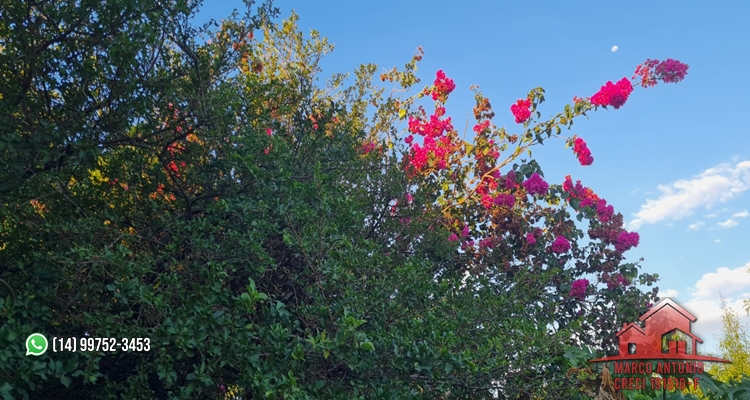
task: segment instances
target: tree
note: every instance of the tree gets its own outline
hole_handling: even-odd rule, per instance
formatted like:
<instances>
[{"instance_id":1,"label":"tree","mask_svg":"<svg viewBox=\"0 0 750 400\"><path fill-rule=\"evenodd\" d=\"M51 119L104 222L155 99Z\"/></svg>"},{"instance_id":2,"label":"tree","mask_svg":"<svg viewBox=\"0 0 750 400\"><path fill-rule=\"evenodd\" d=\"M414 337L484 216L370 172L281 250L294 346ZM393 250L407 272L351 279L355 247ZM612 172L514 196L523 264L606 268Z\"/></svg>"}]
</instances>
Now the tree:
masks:
<instances>
[{"instance_id":1,"label":"tree","mask_svg":"<svg viewBox=\"0 0 750 400\"><path fill-rule=\"evenodd\" d=\"M720 357L731 361L731 364L713 364L708 368L708 372L720 381L725 382L737 381L744 376L750 375L750 335L748 335L747 329L739 320L737 313L726 304L726 300L722 296L721 301L722 313L722 332L720 337L719 346Z\"/></svg>"},{"instance_id":2,"label":"tree","mask_svg":"<svg viewBox=\"0 0 750 400\"><path fill-rule=\"evenodd\" d=\"M445 101L456 85L440 70L431 84L404 98L420 82L416 72L421 50L403 67L378 76L376 65L362 65L351 81L339 74L320 85L317 62L333 48L314 31L307 40L297 29L295 15L275 26L269 20L274 10L266 3L254 18L231 18L217 26L191 27L188 19L198 4L127 1L104 4L47 3L30 9L10 2L2 21L2 87L0 152L3 201L0 261L0 282L8 292L0 306L5 323L0 329L3 393L19 397L99 398L419 398L576 398L579 382L567 373L566 350L572 345L589 345L601 352L614 350L613 336L621 324L642 314L659 293L640 290L658 278L625 261L624 252L637 245L638 235L624 230L621 215L581 182L547 183L531 148L571 127L573 119L603 107L622 107L633 89L628 80L605 86L591 98L579 99L549 120L540 120L544 91L539 87L511 107L521 132L515 135L493 125L491 102L477 91L473 142L463 141L446 116ZM21 359L21 340L33 331L61 337L148 338L150 351L78 351ZM658 80L668 83L681 81L688 67L670 60L640 65L634 78L647 88ZM566 140L584 166L594 161L581 137ZM430 116L421 103L426 96L436 102ZM96 16L111 16L112 25L103 30ZM395 85L386 96L384 81Z\"/></svg>"}]
</instances>

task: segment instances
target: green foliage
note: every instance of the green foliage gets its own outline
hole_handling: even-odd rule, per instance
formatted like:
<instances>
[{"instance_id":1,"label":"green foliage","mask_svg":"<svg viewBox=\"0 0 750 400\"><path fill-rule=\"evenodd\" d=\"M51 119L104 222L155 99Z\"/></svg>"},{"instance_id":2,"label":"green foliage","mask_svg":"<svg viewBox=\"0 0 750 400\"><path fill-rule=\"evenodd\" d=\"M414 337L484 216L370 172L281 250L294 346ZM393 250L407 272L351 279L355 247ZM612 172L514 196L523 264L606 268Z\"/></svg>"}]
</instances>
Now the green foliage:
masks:
<instances>
[{"instance_id":1,"label":"green foliage","mask_svg":"<svg viewBox=\"0 0 750 400\"><path fill-rule=\"evenodd\" d=\"M722 333L720 337L719 346L720 357L731 361L731 364L714 364L710 366L708 370L720 381L727 382L746 376L750 375L750 336L745 326L740 322L737 314L731 308L727 306L725 301L722 297Z\"/></svg>"},{"instance_id":2,"label":"green foliage","mask_svg":"<svg viewBox=\"0 0 750 400\"><path fill-rule=\"evenodd\" d=\"M0 0L0 160L0 393L9 398L174 399L213 398L493 398L577 398L580 381L565 374L590 354L569 350L574 334L598 353L613 349L611 339L585 337L593 329L611 337L621 322L635 320L652 298L633 287L597 292L586 310L568 295L572 280L606 265L635 280L638 268L618 257L596 258L600 243L575 247L568 266L511 238L495 252L476 256L456 250L443 227L447 222L438 196L444 184L458 199L467 189L445 177L413 181L404 171L397 126L407 114L403 103L376 84L374 64L358 68L352 82L337 74L323 86L316 81L319 61L332 47L314 31L307 40L297 29L295 15L277 26L269 22L275 11L267 4L243 20L234 16L217 27L192 27L188 21L198 5L181 1L45 2L35 5ZM51 337L151 338L150 352L48 352L39 357L23 357L24 338L35 331ZM522 215L508 215L509 226L490 225L471 217L478 209L468 202L456 212L477 229L503 238L531 219L577 239L583 237L565 207L543 208L528 204ZM383 76L405 90L416 84L416 55L404 69ZM519 175L542 171L533 159L518 165ZM414 188L414 206L392 204ZM547 136L565 120L535 127ZM470 169L455 165L456 177L469 179ZM549 199L560 204L563 195L557 187ZM540 88L532 92L536 104L544 99ZM363 144L373 144L376 150L363 152ZM264 40L252 39L259 28Z\"/></svg>"}]
</instances>

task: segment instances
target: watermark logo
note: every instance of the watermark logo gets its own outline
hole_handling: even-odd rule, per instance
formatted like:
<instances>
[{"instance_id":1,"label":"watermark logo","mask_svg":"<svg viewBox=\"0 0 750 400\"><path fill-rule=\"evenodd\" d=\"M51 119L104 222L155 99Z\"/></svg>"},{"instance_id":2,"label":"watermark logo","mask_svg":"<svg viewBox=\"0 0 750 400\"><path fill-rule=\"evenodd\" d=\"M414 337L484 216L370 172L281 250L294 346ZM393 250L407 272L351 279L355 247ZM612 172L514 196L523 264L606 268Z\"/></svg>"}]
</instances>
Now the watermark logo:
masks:
<instances>
[{"instance_id":1,"label":"watermark logo","mask_svg":"<svg viewBox=\"0 0 750 400\"><path fill-rule=\"evenodd\" d=\"M691 332L691 325L697 318L667 297L640 317L638 322L625 323L617 335L619 342L619 355L596 359L589 362L613 362L615 375L631 375L627 377L619 376L613 379L615 389L632 390L646 389L647 385L653 389L684 389L690 387L698 388L699 378L690 376L703 373L705 362L731 363L730 361L714 357L698 355L697 344L704 342Z\"/></svg>"}]
</instances>

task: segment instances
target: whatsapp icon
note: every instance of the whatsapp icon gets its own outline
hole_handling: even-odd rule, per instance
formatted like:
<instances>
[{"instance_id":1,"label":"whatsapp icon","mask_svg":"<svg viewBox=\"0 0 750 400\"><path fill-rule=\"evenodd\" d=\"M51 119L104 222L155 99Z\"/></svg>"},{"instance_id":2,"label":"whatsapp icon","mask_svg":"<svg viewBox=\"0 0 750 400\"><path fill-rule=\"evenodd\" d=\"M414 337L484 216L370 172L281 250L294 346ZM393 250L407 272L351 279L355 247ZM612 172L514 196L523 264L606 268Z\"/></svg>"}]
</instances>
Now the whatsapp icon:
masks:
<instances>
[{"instance_id":1,"label":"whatsapp icon","mask_svg":"<svg viewBox=\"0 0 750 400\"><path fill-rule=\"evenodd\" d=\"M30 355L39 356L45 353L48 347L48 342L45 336L39 333L33 333L27 338L26 343L26 350L27 348L26 356Z\"/></svg>"}]
</instances>

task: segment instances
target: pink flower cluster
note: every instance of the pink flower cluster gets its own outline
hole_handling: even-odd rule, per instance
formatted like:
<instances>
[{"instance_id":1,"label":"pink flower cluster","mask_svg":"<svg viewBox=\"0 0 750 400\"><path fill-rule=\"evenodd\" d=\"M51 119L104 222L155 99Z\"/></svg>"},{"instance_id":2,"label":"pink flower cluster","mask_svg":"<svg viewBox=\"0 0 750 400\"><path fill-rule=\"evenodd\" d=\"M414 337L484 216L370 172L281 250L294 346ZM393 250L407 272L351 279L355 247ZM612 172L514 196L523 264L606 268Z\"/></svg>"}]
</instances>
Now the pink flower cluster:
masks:
<instances>
[{"instance_id":1,"label":"pink flower cluster","mask_svg":"<svg viewBox=\"0 0 750 400\"><path fill-rule=\"evenodd\" d=\"M504 207L511 208L515 205L515 201L516 199L514 195L506 193L501 193L497 195L497 196L494 200L494 204Z\"/></svg>"},{"instance_id":2,"label":"pink flower cluster","mask_svg":"<svg viewBox=\"0 0 750 400\"><path fill-rule=\"evenodd\" d=\"M659 60L654 60L648 59L643 63L638 65L632 78L634 80L640 77L640 81L641 86L645 88L654 86L657 84L657 80L653 73L654 68L659 64Z\"/></svg>"},{"instance_id":3,"label":"pink flower cluster","mask_svg":"<svg viewBox=\"0 0 750 400\"><path fill-rule=\"evenodd\" d=\"M636 232L632 232L622 231L618 236L615 244L615 248L618 252L622 253L630 249L630 248L637 247L639 243L639 234Z\"/></svg>"},{"instance_id":4,"label":"pink flower cluster","mask_svg":"<svg viewBox=\"0 0 750 400\"><path fill-rule=\"evenodd\" d=\"M478 123L473 127L473 131L477 134L480 134L490 129L490 120L485 120L484 122Z\"/></svg>"},{"instance_id":5,"label":"pink flower cluster","mask_svg":"<svg viewBox=\"0 0 750 400\"><path fill-rule=\"evenodd\" d=\"M443 106L437 105L433 115L426 119L413 116L409 116L408 129L412 134L420 135L424 137L422 146L414 142L414 136L410 135L405 138L405 143L411 145L411 151L407 159L407 168L412 167L414 173L422 171L427 167L434 165L439 171L447 168L448 158L456 146L445 133L454 130L450 117L440 119L447 113ZM442 71L438 71L438 77L432 90L433 98L438 99L443 103L449 94L456 86L451 79L446 77Z\"/></svg>"},{"instance_id":6,"label":"pink flower cluster","mask_svg":"<svg viewBox=\"0 0 750 400\"><path fill-rule=\"evenodd\" d=\"M570 197L580 200L580 207L586 207L596 205L600 199L599 196L594 193L592 189L583 186L579 179L574 186L571 176L567 175L563 184L563 190L569 193Z\"/></svg>"},{"instance_id":7,"label":"pink flower cluster","mask_svg":"<svg viewBox=\"0 0 750 400\"><path fill-rule=\"evenodd\" d=\"M687 74L689 67L688 65L676 60L670 58L658 64L655 69L658 78L662 80L665 83L677 83L683 80Z\"/></svg>"},{"instance_id":8,"label":"pink flower cluster","mask_svg":"<svg viewBox=\"0 0 750 400\"><path fill-rule=\"evenodd\" d=\"M445 108L441 106L437 106L434 114L429 117L429 120L425 121L419 118L412 116L409 117L408 124L408 130L415 134L431 137L437 137L443 135L445 132L453 130L450 116L442 120L439 118L445 114Z\"/></svg>"},{"instance_id":9,"label":"pink flower cluster","mask_svg":"<svg viewBox=\"0 0 750 400\"><path fill-rule=\"evenodd\" d=\"M532 246L534 246L536 243L536 238L534 234L532 233L527 233L525 236L528 243Z\"/></svg>"},{"instance_id":10,"label":"pink flower cluster","mask_svg":"<svg viewBox=\"0 0 750 400\"><path fill-rule=\"evenodd\" d=\"M411 144L411 153L408 159L410 164L416 171L420 171L430 164L431 157L434 157L434 162L438 170L446 169L447 165L447 159L454 146L449 137L442 134L447 130L454 129L450 122L450 118L441 121L436 115L432 115L429 122L421 121L413 117L410 118L409 125L409 129L413 133L424 135L423 146L413 142L413 136L408 136L405 140L406 144Z\"/></svg>"},{"instance_id":11,"label":"pink flower cluster","mask_svg":"<svg viewBox=\"0 0 750 400\"><path fill-rule=\"evenodd\" d=\"M591 154L591 152L588 148L586 142L581 138L579 137L575 139L573 149L575 154L576 154L579 161L582 166L589 166L593 163L594 159Z\"/></svg>"},{"instance_id":12,"label":"pink flower cluster","mask_svg":"<svg viewBox=\"0 0 750 400\"><path fill-rule=\"evenodd\" d=\"M516 176L515 171L512 170L507 173L504 184L505 189L514 189L516 185ZM499 175L498 178L500 177Z\"/></svg>"},{"instance_id":13,"label":"pink flower cluster","mask_svg":"<svg viewBox=\"0 0 750 400\"><path fill-rule=\"evenodd\" d=\"M595 94L590 98L591 104L597 106L611 106L618 110L623 105L624 105L633 90L633 86L628 78L623 78L615 84L609 81Z\"/></svg>"},{"instance_id":14,"label":"pink flower cluster","mask_svg":"<svg viewBox=\"0 0 750 400\"><path fill-rule=\"evenodd\" d=\"M590 282L586 279L579 279L573 282L569 293L570 297L576 298L580 300L585 300L586 292Z\"/></svg>"},{"instance_id":15,"label":"pink flower cluster","mask_svg":"<svg viewBox=\"0 0 750 400\"><path fill-rule=\"evenodd\" d=\"M374 141L373 143L372 141L363 145L360 149L360 151L364 154L368 154L371 152L376 149L377 146Z\"/></svg>"},{"instance_id":16,"label":"pink flower cluster","mask_svg":"<svg viewBox=\"0 0 750 400\"><path fill-rule=\"evenodd\" d=\"M451 78L447 78L445 74L442 70L438 70L436 74L436 78L434 82L434 87L431 91L432 99L435 100L440 100L441 102L445 102L449 94L454 90L456 86L454 82Z\"/></svg>"},{"instance_id":17,"label":"pink flower cluster","mask_svg":"<svg viewBox=\"0 0 750 400\"><path fill-rule=\"evenodd\" d=\"M610 221L614 214L614 209L612 205L608 205L606 199L599 199L597 203L596 212L599 220L606 223Z\"/></svg>"},{"instance_id":18,"label":"pink flower cluster","mask_svg":"<svg viewBox=\"0 0 750 400\"><path fill-rule=\"evenodd\" d=\"M602 222L609 222L612 218L614 214L614 210L613 206L607 204L606 200L601 198L593 192L593 190L582 185L579 179L574 186L570 175L567 175L563 184L563 190L569 193L572 198L580 200L580 207L595 207L597 218Z\"/></svg>"},{"instance_id":19,"label":"pink flower cluster","mask_svg":"<svg viewBox=\"0 0 750 400\"><path fill-rule=\"evenodd\" d=\"M657 80L661 80L665 83L676 83L682 81L687 74L689 66L671 58L663 61L648 59L643 63L637 66L632 79L637 79L640 77L640 83L642 87L650 87L656 85Z\"/></svg>"},{"instance_id":20,"label":"pink flower cluster","mask_svg":"<svg viewBox=\"0 0 750 400\"><path fill-rule=\"evenodd\" d=\"M566 252L570 250L571 246L570 242L563 236L560 235L556 237L551 246L551 250L556 253L562 253Z\"/></svg>"},{"instance_id":21,"label":"pink flower cluster","mask_svg":"<svg viewBox=\"0 0 750 400\"><path fill-rule=\"evenodd\" d=\"M548 183L544 181L538 173L533 173L523 184L524 187L529 194L534 195L544 196L547 192L549 188Z\"/></svg>"},{"instance_id":22,"label":"pink flower cluster","mask_svg":"<svg viewBox=\"0 0 750 400\"><path fill-rule=\"evenodd\" d=\"M511 105L510 109L515 118L515 122L520 124L526 122L530 118L531 114L530 108L532 104L530 99L523 100L518 100L515 104Z\"/></svg>"}]
</instances>

